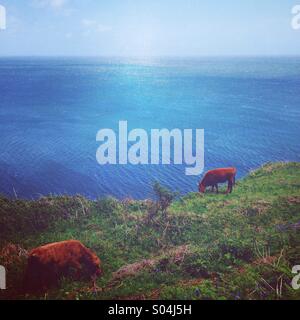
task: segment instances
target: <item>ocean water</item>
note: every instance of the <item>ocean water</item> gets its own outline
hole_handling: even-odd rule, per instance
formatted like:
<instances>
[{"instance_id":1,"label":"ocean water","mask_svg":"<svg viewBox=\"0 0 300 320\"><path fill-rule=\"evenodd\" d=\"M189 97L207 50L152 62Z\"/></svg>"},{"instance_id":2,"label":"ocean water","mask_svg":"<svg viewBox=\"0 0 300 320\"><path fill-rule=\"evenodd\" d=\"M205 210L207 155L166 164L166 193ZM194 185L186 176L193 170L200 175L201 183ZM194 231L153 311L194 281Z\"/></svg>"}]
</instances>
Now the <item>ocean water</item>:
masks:
<instances>
[{"instance_id":1,"label":"ocean water","mask_svg":"<svg viewBox=\"0 0 300 320\"><path fill-rule=\"evenodd\" d=\"M33 198L50 194L82 194L91 198L107 196L142 199L152 197L152 183L157 181L174 190L184 193L197 190L197 182L202 178L185 176L185 165L157 166L99 166L96 160L96 151L99 145L95 138L99 129L106 128L117 129L119 120L128 120L129 129L140 128L147 130L158 128L205 129L205 170L220 167L237 166L239 178L268 161L300 161L300 58L217 58L181 59L53 58L0 58L0 193L10 197Z\"/></svg>"}]
</instances>

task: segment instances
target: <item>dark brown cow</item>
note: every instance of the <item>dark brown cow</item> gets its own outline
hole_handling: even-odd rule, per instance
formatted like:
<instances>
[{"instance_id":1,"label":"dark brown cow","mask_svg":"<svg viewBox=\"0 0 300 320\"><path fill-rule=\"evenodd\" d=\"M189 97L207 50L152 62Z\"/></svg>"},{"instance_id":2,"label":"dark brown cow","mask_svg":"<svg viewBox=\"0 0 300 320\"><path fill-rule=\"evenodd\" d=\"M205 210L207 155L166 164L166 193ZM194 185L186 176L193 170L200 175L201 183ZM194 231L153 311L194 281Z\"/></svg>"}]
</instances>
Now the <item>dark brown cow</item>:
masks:
<instances>
[{"instance_id":1,"label":"dark brown cow","mask_svg":"<svg viewBox=\"0 0 300 320\"><path fill-rule=\"evenodd\" d=\"M77 279L92 279L95 287L96 278L102 274L101 263L98 257L89 249L84 246L81 242L73 240L61 242L49 244L35 249L29 253L28 264L25 275L24 283L25 289L29 292L43 291L55 286L59 286L59 281L64 277L69 277Z\"/></svg>"},{"instance_id":2,"label":"dark brown cow","mask_svg":"<svg viewBox=\"0 0 300 320\"><path fill-rule=\"evenodd\" d=\"M237 172L236 168L221 168L223 169L219 169L208 171L199 185L199 192L201 193L205 193L207 187L212 187L213 192L216 187L217 194L219 192L218 185L219 184L223 183L228 182L227 194L232 192L236 177Z\"/></svg>"}]
</instances>

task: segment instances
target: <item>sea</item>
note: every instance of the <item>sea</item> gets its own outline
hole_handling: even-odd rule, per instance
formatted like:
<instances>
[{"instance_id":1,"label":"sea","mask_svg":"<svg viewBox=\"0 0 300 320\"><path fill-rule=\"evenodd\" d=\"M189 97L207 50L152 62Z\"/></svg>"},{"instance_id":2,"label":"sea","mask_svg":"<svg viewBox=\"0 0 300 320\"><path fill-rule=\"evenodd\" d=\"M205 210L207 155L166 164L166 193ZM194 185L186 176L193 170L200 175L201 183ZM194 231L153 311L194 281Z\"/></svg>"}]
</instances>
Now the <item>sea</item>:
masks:
<instances>
[{"instance_id":1,"label":"sea","mask_svg":"<svg viewBox=\"0 0 300 320\"><path fill-rule=\"evenodd\" d=\"M141 128L149 132L153 129L205 129L205 171L216 168L232 166L237 167L239 180L268 161L300 161L300 57L263 57L139 58L44 57L4 58L0 59L0 194L12 198L34 199L49 195L73 195L80 194L92 199L107 197L141 199L154 198L153 185L157 181L162 185L183 195L190 192L198 192L197 184L203 175L188 177L185 173L186 165L98 165L96 153L99 146L96 137L98 130L109 128L118 131L119 121L128 121L129 129Z\"/></svg>"}]
</instances>

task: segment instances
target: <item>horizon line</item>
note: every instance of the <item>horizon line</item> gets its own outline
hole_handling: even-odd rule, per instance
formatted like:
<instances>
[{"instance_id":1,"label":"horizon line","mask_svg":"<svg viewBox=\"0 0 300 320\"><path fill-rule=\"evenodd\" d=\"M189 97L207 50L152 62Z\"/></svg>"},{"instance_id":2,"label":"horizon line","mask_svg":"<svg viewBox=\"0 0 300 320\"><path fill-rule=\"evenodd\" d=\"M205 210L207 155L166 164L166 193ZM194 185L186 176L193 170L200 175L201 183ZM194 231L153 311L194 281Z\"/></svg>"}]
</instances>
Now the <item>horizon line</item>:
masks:
<instances>
[{"instance_id":1,"label":"horizon line","mask_svg":"<svg viewBox=\"0 0 300 320\"><path fill-rule=\"evenodd\" d=\"M152 55L148 56L136 55L138 56L130 55L73 55L58 54L56 55L34 54L30 54L18 55L20 54L12 55L1 55L0 53L0 58L130 58L139 59L172 58L261 58L272 58L276 57L280 58L287 57L300 57L300 53L298 54L229 54L219 55L215 54L199 55Z\"/></svg>"}]
</instances>

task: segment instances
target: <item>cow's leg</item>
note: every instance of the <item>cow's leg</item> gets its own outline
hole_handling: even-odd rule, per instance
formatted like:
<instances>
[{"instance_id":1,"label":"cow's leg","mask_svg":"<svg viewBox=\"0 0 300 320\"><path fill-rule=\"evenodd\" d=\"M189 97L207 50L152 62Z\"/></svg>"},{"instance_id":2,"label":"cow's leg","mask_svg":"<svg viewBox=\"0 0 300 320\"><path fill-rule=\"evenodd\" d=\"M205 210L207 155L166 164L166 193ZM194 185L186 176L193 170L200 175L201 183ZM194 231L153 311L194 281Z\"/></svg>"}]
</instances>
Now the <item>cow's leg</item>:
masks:
<instances>
[{"instance_id":1,"label":"cow's leg","mask_svg":"<svg viewBox=\"0 0 300 320\"><path fill-rule=\"evenodd\" d=\"M228 182L228 187L226 193L227 194L228 194L232 191L230 191L232 187L232 184L230 180Z\"/></svg>"},{"instance_id":2,"label":"cow's leg","mask_svg":"<svg viewBox=\"0 0 300 320\"><path fill-rule=\"evenodd\" d=\"M215 185L216 189L216 192L218 195L219 191L218 184Z\"/></svg>"},{"instance_id":3,"label":"cow's leg","mask_svg":"<svg viewBox=\"0 0 300 320\"><path fill-rule=\"evenodd\" d=\"M235 176L233 176L231 180L230 193L232 193L233 189L233 188L235 185Z\"/></svg>"},{"instance_id":4,"label":"cow's leg","mask_svg":"<svg viewBox=\"0 0 300 320\"><path fill-rule=\"evenodd\" d=\"M211 192L212 190L212 194L213 193L215 189L215 186L213 184L212 188Z\"/></svg>"},{"instance_id":5,"label":"cow's leg","mask_svg":"<svg viewBox=\"0 0 300 320\"><path fill-rule=\"evenodd\" d=\"M228 186L226 194L232 193L233 186L233 182L231 178L228 182Z\"/></svg>"},{"instance_id":6,"label":"cow's leg","mask_svg":"<svg viewBox=\"0 0 300 320\"><path fill-rule=\"evenodd\" d=\"M97 275L93 275L91 278L92 282L92 287L91 289L94 294L98 294L96 293L103 291L103 289L97 286L97 281L98 277Z\"/></svg>"}]
</instances>

